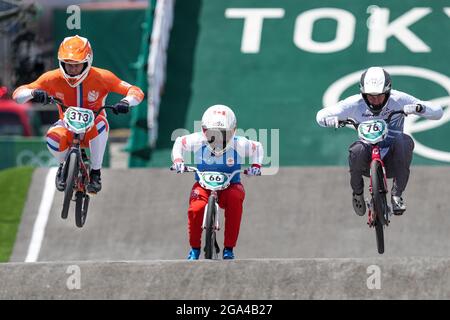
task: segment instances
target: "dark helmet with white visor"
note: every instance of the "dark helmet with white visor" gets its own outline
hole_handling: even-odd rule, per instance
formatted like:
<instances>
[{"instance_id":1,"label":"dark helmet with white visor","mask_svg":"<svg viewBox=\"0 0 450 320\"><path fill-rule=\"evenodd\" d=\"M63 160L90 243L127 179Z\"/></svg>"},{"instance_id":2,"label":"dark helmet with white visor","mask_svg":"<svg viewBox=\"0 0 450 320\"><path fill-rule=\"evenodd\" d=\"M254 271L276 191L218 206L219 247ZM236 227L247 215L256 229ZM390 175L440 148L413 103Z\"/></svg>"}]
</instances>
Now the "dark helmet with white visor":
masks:
<instances>
[{"instance_id":1,"label":"dark helmet with white visor","mask_svg":"<svg viewBox=\"0 0 450 320\"><path fill-rule=\"evenodd\" d=\"M372 113L376 115L380 113L387 103L389 99L391 91L391 78L388 72L386 72L383 68L379 67L371 67L364 72L361 76L360 83L360 91L365 102ZM384 94L384 98L381 103L374 104L369 102L367 95L376 96L381 95Z\"/></svg>"}]
</instances>

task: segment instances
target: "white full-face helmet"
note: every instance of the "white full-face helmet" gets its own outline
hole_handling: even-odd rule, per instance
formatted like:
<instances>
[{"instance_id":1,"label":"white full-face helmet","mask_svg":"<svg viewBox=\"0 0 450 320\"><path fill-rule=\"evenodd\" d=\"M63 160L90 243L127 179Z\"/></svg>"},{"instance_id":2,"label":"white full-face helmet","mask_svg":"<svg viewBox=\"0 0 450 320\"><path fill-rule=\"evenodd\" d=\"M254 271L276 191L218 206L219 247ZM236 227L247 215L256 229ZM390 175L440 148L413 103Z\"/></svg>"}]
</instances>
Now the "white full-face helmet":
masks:
<instances>
[{"instance_id":1,"label":"white full-face helmet","mask_svg":"<svg viewBox=\"0 0 450 320\"><path fill-rule=\"evenodd\" d=\"M223 154L231 145L235 134L237 124L234 112L228 107L224 105L213 105L205 111L202 117L202 131L207 140L208 146L215 155Z\"/></svg>"},{"instance_id":2,"label":"white full-face helmet","mask_svg":"<svg viewBox=\"0 0 450 320\"><path fill-rule=\"evenodd\" d=\"M360 91L364 100L371 112L375 114L379 114L386 105L389 99L391 91L392 84L390 75L387 71L380 67L371 67L364 72L361 76L360 81ZM376 104L370 102L368 96L381 96L382 94L385 98Z\"/></svg>"}]
</instances>

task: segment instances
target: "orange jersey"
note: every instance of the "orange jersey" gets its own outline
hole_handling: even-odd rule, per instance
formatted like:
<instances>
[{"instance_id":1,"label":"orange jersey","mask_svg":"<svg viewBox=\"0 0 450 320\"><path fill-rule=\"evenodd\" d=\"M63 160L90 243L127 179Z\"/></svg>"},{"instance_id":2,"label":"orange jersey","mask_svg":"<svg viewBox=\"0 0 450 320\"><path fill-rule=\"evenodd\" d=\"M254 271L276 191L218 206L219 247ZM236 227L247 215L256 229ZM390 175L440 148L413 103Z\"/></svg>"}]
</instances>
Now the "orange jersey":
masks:
<instances>
[{"instance_id":1,"label":"orange jersey","mask_svg":"<svg viewBox=\"0 0 450 320\"><path fill-rule=\"evenodd\" d=\"M107 96L110 92L114 92L126 96L125 100L129 102L131 107L138 104L144 99L144 94L141 89L136 86L131 85L120 79L110 71L100 68L92 67L87 76L81 84L76 87L70 87L61 73L60 68L46 72L35 81L29 84L21 86L14 91L13 97L19 96L22 90L36 89L45 90L48 94L61 100L65 105L81 107L96 111L104 105ZM59 115L62 120L63 113L59 106Z\"/></svg>"}]
</instances>

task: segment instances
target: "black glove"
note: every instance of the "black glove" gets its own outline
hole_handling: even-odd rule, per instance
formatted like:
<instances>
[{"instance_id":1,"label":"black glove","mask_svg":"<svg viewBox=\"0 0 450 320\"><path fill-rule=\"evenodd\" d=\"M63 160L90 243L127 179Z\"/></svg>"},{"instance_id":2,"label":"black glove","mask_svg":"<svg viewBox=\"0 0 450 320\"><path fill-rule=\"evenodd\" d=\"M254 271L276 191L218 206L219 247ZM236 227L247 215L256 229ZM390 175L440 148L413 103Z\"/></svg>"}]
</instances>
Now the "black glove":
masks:
<instances>
[{"instance_id":1,"label":"black glove","mask_svg":"<svg viewBox=\"0 0 450 320\"><path fill-rule=\"evenodd\" d=\"M417 104L416 107L416 112L419 113L424 113L425 111L425 107L421 104Z\"/></svg>"},{"instance_id":2,"label":"black glove","mask_svg":"<svg viewBox=\"0 0 450 320\"><path fill-rule=\"evenodd\" d=\"M113 113L117 115L117 114L122 113L128 113L130 108L129 105L130 104L126 101L122 100L121 101L117 103L113 106L115 108L111 110L113 111Z\"/></svg>"},{"instance_id":3,"label":"black glove","mask_svg":"<svg viewBox=\"0 0 450 320\"><path fill-rule=\"evenodd\" d=\"M49 97L47 92L43 90L35 89L32 93L33 98L30 100L33 102L45 104L48 104L50 101Z\"/></svg>"}]
</instances>

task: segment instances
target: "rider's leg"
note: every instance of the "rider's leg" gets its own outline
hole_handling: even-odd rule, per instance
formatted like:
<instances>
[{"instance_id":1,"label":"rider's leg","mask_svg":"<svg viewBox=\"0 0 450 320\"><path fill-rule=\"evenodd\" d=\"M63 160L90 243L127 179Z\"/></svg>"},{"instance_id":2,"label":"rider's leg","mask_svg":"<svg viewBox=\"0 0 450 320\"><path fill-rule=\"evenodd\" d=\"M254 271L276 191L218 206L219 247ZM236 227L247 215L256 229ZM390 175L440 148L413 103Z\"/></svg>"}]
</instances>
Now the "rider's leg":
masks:
<instances>
[{"instance_id":1,"label":"rider's leg","mask_svg":"<svg viewBox=\"0 0 450 320\"><path fill-rule=\"evenodd\" d=\"M108 139L109 131L109 125L106 119L102 116L98 116L95 121L94 125L86 134L85 141L89 141L90 148L91 154L90 158L91 164L91 168L95 170L100 170L102 166L103 159Z\"/></svg>"},{"instance_id":2,"label":"rider's leg","mask_svg":"<svg viewBox=\"0 0 450 320\"><path fill-rule=\"evenodd\" d=\"M62 173L63 163L67 154L70 145L72 140L72 136L70 132L63 126L63 122L59 119L48 131L46 137L47 145L48 149L57 160L59 163L59 165L55 180L55 184L58 191L64 191L65 187L64 178L63 180Z\"/></svg>"},{"instance_id":3,"label":"rider's leg","mask_svg":"<svg viewBox=\"0 0 450 320\"><path fill-rule=\"evenodd\" d=\"M72 136L68 130L63 125L63 121L59 120L48 130L46 135L47 147L50 152L56 158L59 163L63 163L67 154L69 146L72 140Z\"/></svg>"},{"instance_id":4,"label":"rider's leg","mask_svg":"<svg viewBox=\"0 0 450 320\"><path fill-rule=\"evenodd\" d=\"M409 179L410 170L410 166L412 159L414 146L414 142L411 137L405 134L401 134L396 137L389 150L389 152L385 159L387 177L393 177L393 186L391 192L391 201L394 214L401 215L406 209L406 204L402 198L402 194L406 187Z\"/></svg>"},{"instance_id":5,"label":"rider's leg","mask_svg":"<svg viewBox=\"0 0 450 320\"><path fill-rule=\"evenodd\" d=\"M195 183L192 188L189 201L188 216L188 227L189 243L192 248L200 248L201 246L202 222L203 224L204 209L208 202L209 192L200 186L199 183Z\"/></svg>"},{"instance_id":6,"label":"rider's leg","mask_svg":"<svg viewBox=\"0 0 450 320\"><path fill-rule=\"evenodd\" d=\"M410 171L410 165L412 160L414 147L414 142L411 137L405 134L399 134L395 139L390 147L389 152L386 156L384 161L386 166L386 172L388 178L394 177L393 186L391 192L393 196L401 197L402 193L406 188L409 179Z\"/></svg>"},{"instance_id":7,"label":"rider's leg","mask_svg":"<svg viewBox=\"0 0 450 320\"><path fill-rule=\"evenodd\" d=\"M351 188L355 194L361 194L364 190L364 186L363 175L368 176L369 174L369 168L371 160L371 146L361 141L355 141L349 148L349 156L348 158L351 178L350 179Z\"/></svg>"},{"instance_id":8,"label":"rider's leg","mask_svg":"<svg viewBox=\"0 0 450 320\"><path fill-rule=\"evenodd\" d=\"M225 209L225 214L224 245L225 248L235 248L238 238L242 215L243 209L243 203L245 196L245 191L243 185L240 183L236 183L230 185L227 189L220 192L219 197L219 206Z\"/></svg>"},{"instance_id":9,"label":"rider's leg","mask_svg":"<svg viewBox=\"0 0 450 320\"><path fill-rule=\"evenodd\" d=\"M89 141L91 155L90 159L91 163L90 182L88 186L88 192L99 192L101 189L101 175L100 170L102 166L103 159L106 148L108 137L109 130L109 126L107 120L102 116L98 116L95 121L94 126L86 134L85 141Z\"/></svg>"},{"instance_id":10,"label":"rider's leg","mask_svg":"<svg viewBox=\"0 0 450 320\"><path fill-rule=\"evenodd\" d=\"M349 163L351 179L350 180L351 187L353 191L352 198L352 202L355 213L360 216L364 216L366 209L366 205L364 199L364 186L363 175L369 176L369 169L371 158L371 146L360 141L355 141L349 148L349 155L348 159Z\"/></svg>"}]
</instances>

